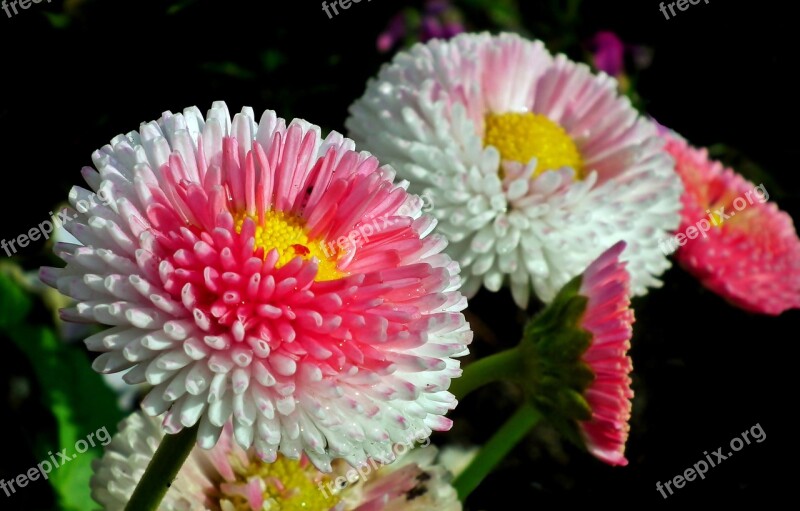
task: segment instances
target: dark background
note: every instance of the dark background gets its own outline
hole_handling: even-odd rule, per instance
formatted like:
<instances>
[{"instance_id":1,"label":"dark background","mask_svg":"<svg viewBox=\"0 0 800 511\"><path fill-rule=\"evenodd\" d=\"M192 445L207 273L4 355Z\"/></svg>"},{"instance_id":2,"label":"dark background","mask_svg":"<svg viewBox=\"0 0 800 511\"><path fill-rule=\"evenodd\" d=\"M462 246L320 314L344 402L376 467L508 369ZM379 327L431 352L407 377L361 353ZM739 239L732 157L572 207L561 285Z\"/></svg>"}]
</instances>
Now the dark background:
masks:
<instances>
[{"instance_id":1,"label":"dark background","mask_svg":"<svg viewBox=\"0 0 800 511\"><path fill-rule=\"evenodd\" d=\"M248 104L258 113L270 107L286 118L303 117L328 129L342 130L348 106L363 92L365 83L390 56L376 51L375 40L395 11L416 2L362 1L329 21L317 0L246 2L242 1L126 2L108 1L39 3L9 20L0 10L0 160L5 178L1 238L8 239L38 224L80 179L80 167L91 164L90 153L119 133L129 131L165 112L196 104L204 112L214 100L224 99L233 112ZM551 509L566 502L590 500L603 503L674 504L693 502L767 502L790 491L797 451L794 417L799 311L771 319L738 311L702 288L680 268L665 274L665 287L634 303L638 320L633 350L636 399L626 468L608 468L569 445L562 445L545 425L471 496L466 508L491 510L536 508ZM615 30L625 41L654 49L652 65L636 76L637 89L647 112L699 145L719 147L725 158L758 184L763 181L772 198L797 221L800 217L800 181L795 153L798 146L796 64L798 49L795 10L777 1L710 1L665 20L654 0L607 1L585 0L573 18L556 17L557 2L521 1L519 28L580 59L583 45L597 30ZM451 438L480 443L513 411L513 389L494 385L467 399L453 415L457 423ZM517 341L513 302L505 295L480 294L469 307L495 334L480 333L473 350L481 356ZM728 442L759 422L768 439L750 445L664 501L654 486L679 474L719 446L728 452ZM4 438L13 446L0 465L6 480L29 466L29 454L15 453L15 422L27 420L3 401ZM45 509L49 498L44 484L8 500L0 494L0 508ZM473 29L496 29L500 25L471 1L458 2ZM50 259L42 243L25 248L18 262L31 269ZM21 354L10 348L2 354L2 377L21 364Z\"/></svg>"}]
</instances>

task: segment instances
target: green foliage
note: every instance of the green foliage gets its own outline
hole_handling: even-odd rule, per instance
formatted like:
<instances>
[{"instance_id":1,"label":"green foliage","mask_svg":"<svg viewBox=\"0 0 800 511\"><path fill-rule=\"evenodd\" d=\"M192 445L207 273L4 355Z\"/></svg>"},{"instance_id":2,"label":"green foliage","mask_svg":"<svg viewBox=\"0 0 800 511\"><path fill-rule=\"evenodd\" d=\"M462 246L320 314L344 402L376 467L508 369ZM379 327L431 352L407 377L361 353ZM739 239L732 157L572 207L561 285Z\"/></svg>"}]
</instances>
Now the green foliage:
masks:
<instances>
[{"instance_id":1,"label":"green foliage","mask_svg":"<svg viewBox=\"0 0 800 511\"><path fill-rule=\"evenodd\" d=\"M69 27L72 22L72 18L68 14L43 11L42 14L48 21L54 29L64 29Z\"/></svg>"},{"instance_id":2,"label":"green foliage","mask_svg":"<svg viewBox=\"0 0 800 511\"><path fill-rule=\"evenodd\" d=\"M74 447L77 442L105 427L109 435L113 434L122 415L113 392L92 369L87 355L81 347L63 343L51 326L28 320L34 308L33 296L27 293L8 276L0 273L0 324L7 336L28 359L41 392L41 405L52 413L57 429L56 435L42 435L37 438L34 455L35 459L45 461L50 459L50 451L54 454L66 448L71 460L52 470L48 478L57 497L59 509L67 511L85 511L90 500L89 481L92 474L91 461L100 455L102 447L97 439L93 441L96 445L83 454L78 454Z\"/></svg>"},{"instance_id":3,"label":"green foliage","mask_svg":"<svg viewBox=\"0 0 800 511\"><path fill-rule=\"evenodd\" d=\"M464 0L459 4L463 4L464 8L475 10L487 16L491 23L502 29L509 30L520 28L520 21L521 17L518 4L516 0Z\"/></svg>"}]
</instances>

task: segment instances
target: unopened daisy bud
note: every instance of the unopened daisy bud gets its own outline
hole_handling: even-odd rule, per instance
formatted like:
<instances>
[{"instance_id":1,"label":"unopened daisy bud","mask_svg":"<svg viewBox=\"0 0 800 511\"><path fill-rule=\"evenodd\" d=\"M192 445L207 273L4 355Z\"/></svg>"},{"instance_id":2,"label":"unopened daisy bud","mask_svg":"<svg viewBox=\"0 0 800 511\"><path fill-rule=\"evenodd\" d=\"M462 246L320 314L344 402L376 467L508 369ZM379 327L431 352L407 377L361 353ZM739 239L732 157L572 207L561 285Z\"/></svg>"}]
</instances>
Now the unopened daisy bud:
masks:
<instances>
[{"instance_id":1,"label":"unopened daisy bud","mask_svg":"<svg viewBox=\"0 0 800 511\"><path fill-rule=\"evenodd\" d=\"M153 385L141 406L149 416L163 415L163 426L170 434L198 425L197 440L202 447L212 448L228 420L232 420L235 440L245 449L252 446L264 460L305 455L320 469L329 470L333 457L358 465L412 431L448 430L452 422L443 415L457 404L447 387L461 373L456 357L464 354L472 335L462 313L467 301L459 293L459 266L441 253L447 241L431 232L436 220L421 213L423 201L393 182L395 172L336 132L322 139L319 128L299 119L288 123L269 110L257 121L249 107L231 119L226 104L217 102L205 117L194 107L141 125L139 131L118 136L92 156L96 169L87 168L83 176L99 198L77 186L69 196L78 216L65 226L82 244L57 244L56 251L66 262L66 268L44 268L39 274L45 282L77 300L75 306L62 311L62 317L73 321L101 323L110 327L85 341L90 350L101 352L93 366L102 373L125 372L125 382Z\"/></svg>"},{"instance_id":2,"label":"unopened daisy bud","mask_svg":"<svg viewBox=\"0 0 800 511\"><path fill-rule=\"evenodd\" d=\"M627 465L624 453L629 427L632 392L630 385L631 360L628 355L634 317L629 298L629 276L619 258L626 245L620 241L590 264L584 273L564 286L551 304L528 324L520 347L523 363L523 383L535 408L541 412L570 439L586 446L589 451L604 462L614 465Z\"/></svg>"}]
</instances>

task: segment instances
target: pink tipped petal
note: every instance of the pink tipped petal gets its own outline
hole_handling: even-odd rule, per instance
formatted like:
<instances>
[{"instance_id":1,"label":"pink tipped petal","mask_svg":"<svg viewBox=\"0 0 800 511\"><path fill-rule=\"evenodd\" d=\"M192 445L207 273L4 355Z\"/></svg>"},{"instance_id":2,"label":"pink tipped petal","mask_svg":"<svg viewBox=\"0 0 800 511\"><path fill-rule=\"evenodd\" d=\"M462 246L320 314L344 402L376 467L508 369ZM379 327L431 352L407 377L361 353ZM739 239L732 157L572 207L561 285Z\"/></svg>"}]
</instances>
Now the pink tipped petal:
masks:
<instances>
[{"instance_id":1,"label":"pink tipped petal","mask_svg":"<svg viewBox=\"0 0 800 511\"><path fill-rule=\"evenodd\" d=\"M630 374L632 368L631 359L626 355L629 349L634 318L630 305L630 277L623 263L619 259L625 248L625 242L618 242L594 261L585 271L579 293L589 300L580 325L593 336L591 344L583 356L583 361L589 365L596 376L584 393L592 413L592 419L580 423L581 432L590 452L603 461L612 465L627 465L624 455L629 428L632 392Z\"/></svg>"}]
</instances>

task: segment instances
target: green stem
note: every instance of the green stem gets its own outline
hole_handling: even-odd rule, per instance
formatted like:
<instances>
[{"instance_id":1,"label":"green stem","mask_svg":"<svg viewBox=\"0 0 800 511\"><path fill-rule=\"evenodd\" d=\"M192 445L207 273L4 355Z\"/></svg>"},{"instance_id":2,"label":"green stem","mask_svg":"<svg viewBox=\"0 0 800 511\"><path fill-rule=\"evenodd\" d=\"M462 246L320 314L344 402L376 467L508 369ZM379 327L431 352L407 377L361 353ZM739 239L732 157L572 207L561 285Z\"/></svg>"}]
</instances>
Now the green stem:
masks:
<instances>
[{"instance_id":1,"label":"green stem","mask_svg":"<svg viewBox=\"0 0 800 511\"><path fill-rule=\"evenodd\" d=\"M466 469L455 479L453 485L463 503L470 494L497 465L526 435L537 423L543 416L529 404L523 404L515 413L490 439L482 448Z\"/></svg>"},{"instance_id":2,"label":"green stem","mask_svg":"<svg viewBox=\"0 0 800 511\"><path fill-rule=\"evenodd\" d=\"M475 389L492 382L504 379L514 379L522 373L522 359L519 349L515 347L478 360L465 367L462 376L452 381L449 391L460 400Z\"/></svg>"},{"instance_id":3,"label":"green stem","mask_svg":"<svg viewBox=\"0 0 800 511\"><path fill-rule=\"evenodd\" d=\"M126 511L156 511L180 469L196 443L198 425L185 429L174 435L166 435L162 440L139 483L125 508Z\"/></svg>"}]
</instances>

